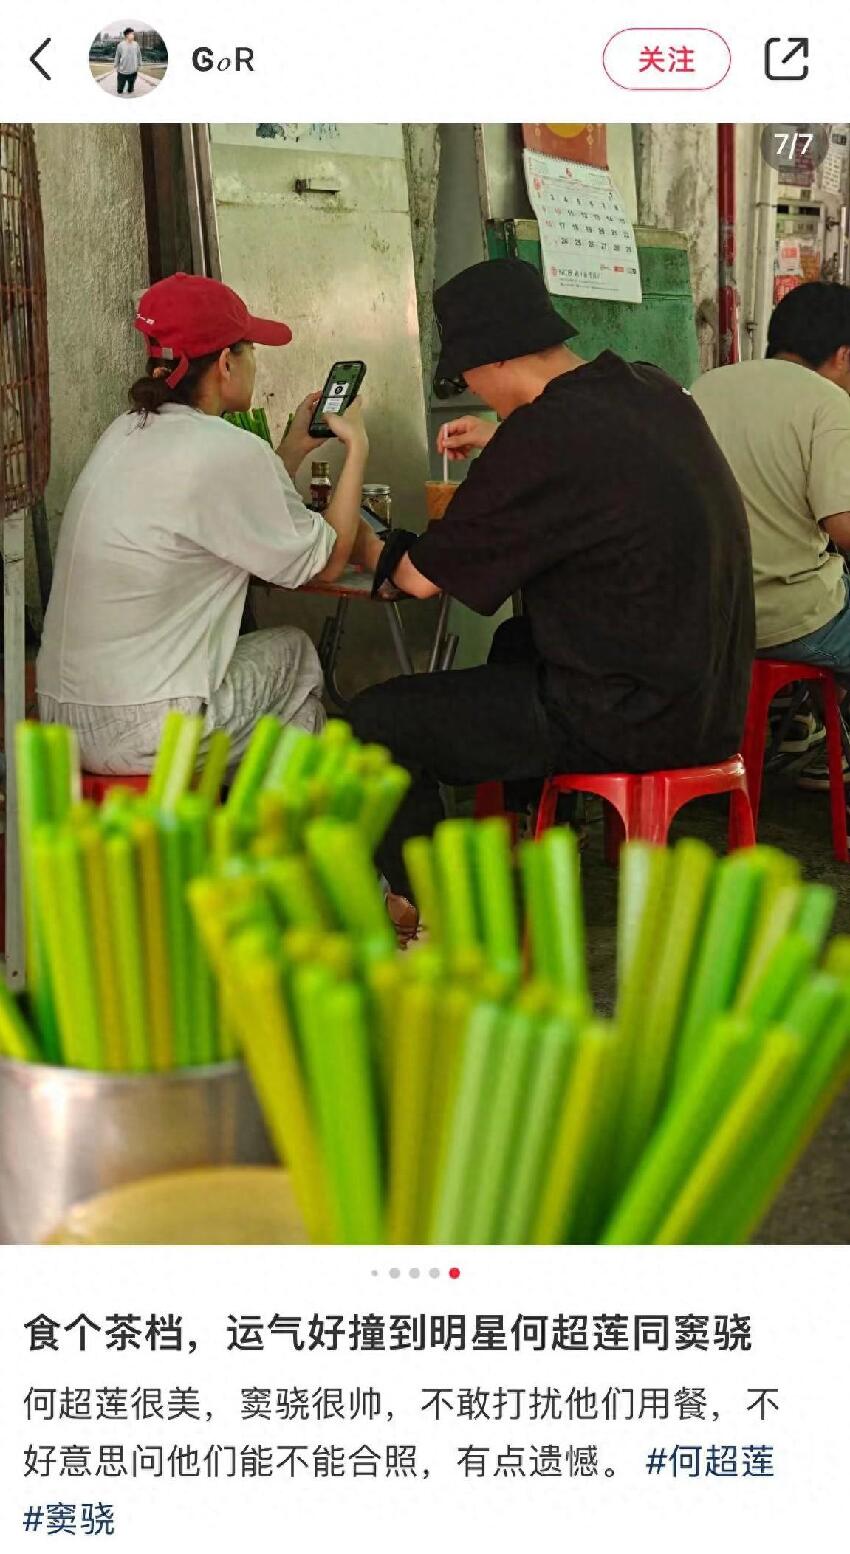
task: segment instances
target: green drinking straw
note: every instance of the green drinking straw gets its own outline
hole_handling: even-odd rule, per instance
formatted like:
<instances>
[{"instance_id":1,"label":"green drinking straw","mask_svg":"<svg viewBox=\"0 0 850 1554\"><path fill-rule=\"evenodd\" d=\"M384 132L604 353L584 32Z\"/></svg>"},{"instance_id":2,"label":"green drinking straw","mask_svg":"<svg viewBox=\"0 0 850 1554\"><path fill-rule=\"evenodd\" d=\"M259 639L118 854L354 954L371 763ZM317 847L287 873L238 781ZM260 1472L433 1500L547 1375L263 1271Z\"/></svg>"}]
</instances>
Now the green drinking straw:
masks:
<instances>
[{"instance_id":1,"label":"green drinking straw","mask_svg":"<svg viewBox=\"0 0 850 1554\"><path fill-rule=\"evenodd\" d=\"M343 1226L348 1228L347 1240L356 1244L375 1244L384 1240L382 1172L379 1146L378 1121L372 1076L370 1048L362 989L352 982L341 982L330 990L326 1002L325 1062L332 1077L333 1127L340 1133L344 1145L342 1158L344 1193L341 1200Z\"/></svg>"},{"instance_id":2,"label":"green drinking straw","mask_svg":"<svg viewBox=\"0 0 850 1554\"><path fill-rule=\"evenodd\" d=\"M90 921L105 1068L110 1071L125 1072L132 1068L132 1056L127 1047L122 1008L118 961L114 943L115 926L110 905L104 832L94 821L88 821L79 831Z\"/></svg>"},{"instance_id":3,"label":"green drinking straw","mask_svg":"<svg viewBox=\"0 0 850 1554\"><path fill-rule=\"evenodd\" d=\"M811 1140L835 1098L836 1078L847 1078L850 1023L850 991L845 985L842 998L823 1032L814 1043L783 1099L748 1150L747 1172L736 1193L728 1195L725 1205L719 1206L713 1217L713 1232L723 1244L736 1244L750 1239L794 1166Z\"/></svg>"},{"instance_id":4,"label":"green drinking straw","mask_svg":"<svg viewBox=\"0 0 850 1554\"><path fill-rule=\"evenodd\" d=\"M690 1073L668 1106L600 1236L601 1245L652 1244L683 1179L689 1174L711 1134L757 1058L758 1046L751 1023L739 1016L721 1015L701 1045Z\"/></svg>"},{"instance_id":5,"label":"green drinking straw","mask_svg":"<svg viewBox=\"0 0 850 1554\"><path fill-rule=\"evenodd\" d=\"M763 977L777 946L790 930L803 898L803 886L798 880L772 889L766 886L757 914L752 938L737 990L734 1007L744 1010Z\"/></svg>"},{"instance_id":6,"label":"green drinking straw","mask_svg":"<svg viewBox=\"0 0 850 1554\"><path fill-rule=\"evenodd\" d=\"M297 853L286 857L267 860L261 865L260 875L285 926L322 930L330 930L332 922L324 897L305 858Z\"/></svg>"},{"instance_id":7,"label":"green drinking straw","mask_svg":"<svg viewBox=\"0 0 850 1554\"><path fill-rule=\"evenodd\" d=\"M191 787L198 759L198 752L203 732L204 720L200 715L186 715L183 719L175 741L168 767L162 778L161 786L157 795L158 807L164 811L173 812L179 801Z\"/></svg>"},{"instance_id":8,"label":"green drinking straw","mask_svg":"<svg viewBox=\"0 0 850 1554\"><path fill-rule=\"evenodd\" d=\"M552 931L550 941L551 971L554 984L566 994L589 1008L590 1001L587 983L584 928L578 839L573 831L563 827L549 829L541 843L543 893L551 917Z\"/></svg>"},{"instance_id":9,"label":"green drinking straw","mask_svg":"<svg viewBox=\"0 0 850 1554\"><path fill-rule=\"evenodd\" d=\"M574 1227L592 1218L596 1211L583 1201L592 1186L593 1169L598 1155L597 1142L606 1119L604 1112L605 1079L614 1055L615 1039L610 1026L600 1020L591 1020L579 1031L562 1107L553 1140L549 1169L530 1235L531 1244L555 1244L571 1241Z\"/></svg>"},{"instance_id":10,"label":"green drinking straw","mask_svg":"<svg viewBox=\"0 0 850 1554\"><path fill-rule=\"evenodd\" d=\"M76 749L76 742L71 730L63 725L47 725L43 731L44 745L50 795L50 818L55 821L64 821L73 802L79 799L79 764Z\"/></svg>"},{"instance_id":11,"label":"green drinking straw","mask_svg":"<svg viewBox=\"0 0 850 1554\"><path fill-rule=\"evenodd\" d=\"M184 887L182 908L186 926L189 1044L193 1064L203 1066L214 1062L217 1055L217 1008L214 981L193 919L188 911L186 892ZM181 836L186 882L203 874L209 865L209 839L210 805L200 794L187 794L178 802L177 821Z\"/></svg>"},{"instance_id":12,"label":"green drinking straw","mask_svg":"<svg viewBox=\"0 0 850 1554\"><path fill-rule=\"evenodd\" d=\"M423 925L427 926L432 942L439 943L442 939L442 926L439 891L437 880L433 843L429 837L416 837L408 840L403 847L403 859Z\"/></svg>"},{"instance_id":13,"label":"green drinking straw","mask_svg":"<svg viewBox=\"0 0 850 1554\"><path fill-rule=\"evenodd\" d=\"M337 1011L332 996L335 985L325 969L312 963L295 967L292 978L293 1001L308 1087L327 1166L330 1189L341 1241L367 1243L380 1240L379 1211L367 1223L362 1216L363 1203L360 1194L373 1178L372 1157L377 1131L368 1080L369 1058L363 1021L353 1015L354 1003L350 998L345 1011L356 1021L351 1032L333 1026L331 1010ZM350 1096L345 1093L344 1084L352 1086ZM356 1179L361 1172L364 1179L359 1185Z\"/></svg>"},{"instance_id":14,"label":"green drinking straw","mask_svg":"<svg viewBox=\"0 0 850 1554\"><path fill-rule=\"evenodd\" d=\"M433 835L434 856L441 906L441 917L446 953L458 972L479 967L483 960L477 912L472 857L475 823L470 820L447 820L437 826Z\"/></svg>"},{"instance_id":15,"label":"green drinking straw","mask_svg":"<svg viewBox=\"0 0 850 1554\"><path fill-rule=\"evenodd\" d=\"M263 780L263 788L276 789L299 780L310 772L318 758L316 739L307 732L290 724L282 730L281 736L273 752Z\"/></svg>"},{"instance_id":16,"label":"green drinking straw","mask_svg":"<svg viewBox=\"0 0 850 1554\"><path fill-rule=\"evenodd\" d=\"M452 1105L456 1090L461 1057L473 1006L473 993L468 986L439 983L437 994L431 1074L426 1100L426 1119L423 1133L419 1204L417 1218L416 1241L427 1242L433 1218L437 1186L441 1179L447 1149Z\"/></svg>"},{"instance_id":17,"label":"green drinking straw","mask_svg":"<svg viewBox=\"0 0 850 1554\"><path fill-rule=\"evenodd\" d=\"M472 835L473 873L477 902L477 917L481 924L481 935L489 969L505 979L507 985L514 985L520 977L521 965L515 886L512 859L509 823L502 817L494 817L477 822Z\"/></svg>"},{"instance_id":18,"label":"green drinking straw","mask_svg":"<svg viewBox=\"0 0 850 1554\"><path fill-rule=\"evenodd\" d=\"M710 847L698 840L686 837L676 844L671 853L655 953L655 968L651 974L642 1013L636 1009L637 1023L617 1130L615 1179L622 1183L628 1178L653 1129L667 1089L674 1041L716 862Z\"/></svg>"},{"instance_id":19,"label":"green drinking straw","mask_svg":"<svg viewBox=\"0 0 850 1554\"><path fill-rule=\"evenodd\" d=\"M768 1026L780 1020L795 990L807 976L813 966L814 954L810 940L795 932L785 934L773 948L762 969L760 979L749 984L745 991L746 997L739 993L733 1006L735 1012L750 1019L758 1032L764 1032Z\"/></svg>"},{"instance_id":20,"label":"green drinking straw","mask_svg":"<svg viewBox=\"0 0 850 1554\"><path fill-rule=\"evenodd\" d=\"M29 992L35 1021L47 1061L57 1063L62 1056L57 1007L51 976L45 923L49 914L42 918L39 903L39 890L32 859L33 838L36 827L52 819L52 794L42 725L26 722L18 725L15 734L15 746L18 780L21 862L27 946L27 965Z\"/></svg>"},{"instance_id":21,"label":"green drinking straw","mask_svg":"<svg viewBox=\"0 0 850 1554\"><path fill-rule=\"evenodd\" d=\"M331 1201L326 1162L319 1145L314 1118L287 1008L281 990L279 964L267 951L263 933L243 933L233 947L234 982L237 995L233 1001L241 1042L268 1129L280 1159L288 1165L310 1240L321 1243L333 1242L338 1231Z\"/></svg>"},{"instance_id":22,"label":"green drinking straw","mask_svg":"<svg viewBox=\"0 0 850 1554\"><path fill-rule=\"evenodd\" d=\"M191 986L189 959L190 928L186 903L188 873L184 856L184 837L179 823L174 816L163 812L158 823L164 894L164 917L167 936L172 1000L173 1042L173 1065L177 1068L191 1067L193 1061Z\"/></svg>"},{"instance_id":23,"label":"green drinking straw","mask_svg":"<svg viewBox=\"0 0 850 1554\"><path fill-rule=\"evenodd\" d=\"M42 1062L42 1055L34 1036L24 1018L18 1003L8 989L4 981L0 977L0 1058L23 1062Z\"/></svg>"},{"instance_id":24,"label":"green drinking straw","mask_svg":"<svg viewBox=\"0 0 850 1554\"><path fill-rule=\"evenodd\" d=\"M145 795L152 804L158 805L161 801L181 734L185 715L176 711L171 711L166 716L163 722L156 758Z\"/></svg>"},{"instance_id":25,"label":"green drinking straw","mask_svg":"<svg viewBox=\"0 0 850 1554\"><path fill-rule=\"evenodd\" d=\"M765 865L762 858L751 857L752 849L731 854L718 865L712 893L679 1039L674 1085L678 1089L694 1069L700 1048L713 1019L730 1006L746 955L749 937L764 876Z\"/></svg>"},{"instance_id":26,"label":"green drinking straw","mask_svg":"<svg viewBox=\"0 0 850 1554\"><path fill-rule=\"evenodd\" d=\"M536 1065L530 1079L526 1106L510 1172L505 1208L499 1228L498 1239L502 1244L522 1244L527 1241L541 1195L577 1029L582 1013L580 1006L576 1004L543 1017Z\"/></svg>"},{"instance_id":27,"label":"green drinking straw","mask_svg":"<svg viewBox=\"0 0 850 1554\"><path fill-rule=\"evenodd\" d=\"M477 1141L476 1180L469 1183L471 1199L466 1237L472 1245L486 1245L498 1241L509 1185L509 1178L524 1125L522 1109L539 1055L540 1037L540 1019L532 1007L523 1007L521 998L516 1007L506 1014L500 1065L494 1079L488 1111L482 1118Z\"/></svg>"},{"instance_id":28,"label":"green drinking straw","mask_svg":"<svg viewBox=\"0 0 850 1554\"><path fill-rule=\"evenodd\" d=\"M776 1028L768 1034L757 1059L725 1115L721 1118L697 1164L674 1198L654 1238L655 1245L688 1244L694 1224L735 1161L740 1161L748 1136L769 1109L799 1061L800 1043L798 1038L782 1028Z\"/></svg>"},{"instance_id":29,"label":"green drinking straw","mask_svg":"<svg viewBox=\"0 0 850 1554\"><path fill-rule=\"evenodd\" d=\"M359 828L370 851L374 851L381 839L390 821L395 814L410 784L410 776L402 767L392 765L388 767L366 787L363 804L358 819Z\"/></svg>"},{"instance_id":30,"label":"green drinking straw","mask_svg":"<svg viewBox=\"0 0 850 1554\"><path fill-rule=\"evenodd\" d=\"M169 937L172 925L166 908L167 894L161 830L149 814L137 810L131 815L130 834L137 862L141 913L142 940L150 1024L150 1062L155 1071L167 1071L175 1067L176 1055L174 1021L175 1017Z\"/></svg>"},{"instance_id":31,"label":"green drinking straw","mask_svg":"<svg viewBox=\"0 0 850 1554\"><path fill-rule=\"evenodd\" d=\"M230 737L224 730L217 730L210 734L203 764L196 788L197 795L212 805L218 802L229 764L231 742Z\"/></svg>"},{"instance_id":32,"label":"green drinking straw","mask_svg":"<svg viewBox=\"0 0 850 1554\"><path fill-rule=\"evenodd\" d=\"M64 941L61 962L57 963L54 975L70 978L68 1000L75 1024L73 1043L78 1068L104 1069L104 1056L92 935L82 852L78 836L66 827L57 827L48 843L56 894L51 909L59 920ZM65 1046L68 1046L68 1033L65 1033Z\"/></svg>"},{"instance_id":33,"label":"green drinking straw","mask_svg":"<svg viewBox=\"0 0 850 1554\"><path fill-rule=\"evenodd\" d=\"M481 1118L487 1115L495 1082L501 1045L500 1037L504 1019L504 1008L491 1000L482 1000L474 1008L465 1033L459 1062L457 1088L447 1121L447 1130L443 1169L436 1190L433 1222L429 1239L435 1244L450 1245L462 1243L469 1214L471 1192L477 1166L476 1148Z\"/></svg>"},{"instance_id":34,"label":"green drinking straw","mask_svg":"<svg viewBox=\"0 0 850 1554\"><path fill-rule=\"evenodd\" d=\"M391 1244L408 1244L417 1241L419 1194L421 1190L428 1094L432 1082L437 992L433 982L419 981L402 985L397 1011L397 1027L393 1050L391 1103L389 1110L389 1131L387 1239Z\"/></svg>"},{"instance_id":35,"label":"green drinking straw","mask_svg":"<svg viewBox=\"0 0 850 1554\"><path fill-rule=\"evenodd\" d=\"M383 895L372 865L370 854L359 828L352 824L330 819L310 821L305 830L306 849L318 879L341 927L363 939L369 939L376 953L396 953L395 937L385 906Z\"/></svg>"},{"instance_id":36,"label":"green drinking straw","mask_svg":"<svg viewBox=\"0 0 850 1554\"><path fill-rule=\"evenodd\" d=\"M833 888L822 884L811 884L804 887L798 912L794 921L794 931L804 936L811 944L812 949L817 956L822 952L834 915L836 899L836 893Z\"/></svg>"},{"instance_id":37,"label":"green drinking straw","mask_svg":"<svg viewBox=\"0 0 850 1554\"><path fill-rule=\"evenodd\" d=\"M227 802L227 808L230 814L238 820L249 819L273 756L281 737L281 725L274 716L265 716L260 719L254 729L250 742L234 777Z\"/></svg>"},{"instance_id":38,"label":"green drinking straw","mask_svg":"<svg viewBox=\"0 0 850 1554\"><path fill-rule=\"evenodd\" d=\"M148 1018L145 990L145 970L142 949L142 930L137 873L133 847L128 837L120 833L106 836L104 842L105 866L108 900L126 1067L129 1071L143 1072L151 1067L148 1041Z\"/></svg>"}]
</instances>

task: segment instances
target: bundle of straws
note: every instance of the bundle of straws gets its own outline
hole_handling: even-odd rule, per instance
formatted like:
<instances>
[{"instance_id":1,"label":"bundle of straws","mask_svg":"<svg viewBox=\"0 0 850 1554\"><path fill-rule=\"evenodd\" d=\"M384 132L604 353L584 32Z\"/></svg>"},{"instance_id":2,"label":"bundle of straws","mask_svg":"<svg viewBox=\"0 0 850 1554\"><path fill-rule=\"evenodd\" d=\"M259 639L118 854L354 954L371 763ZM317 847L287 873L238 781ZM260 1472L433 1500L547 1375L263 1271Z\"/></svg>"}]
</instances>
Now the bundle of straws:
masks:
<instances>
[{"instance_id":1,"label":"bundle of straws","mask_svg":"<svg viewBox=\"0 0 850 1554\"><path fill-rule=\"evenodd\" d=\"M223 806L216 804L229 760L229 737L214 732L199 757L204 720L175 713L169 716L146 793L113 786L100 808L79 801L80 781L74 738L66 727L22 724L16 733L21 795L21 834L28 950L28 1010L0 991L0 1056L118 1072L166 1071L232 1059L237 1051L232 1024L222 1020L215 985L187 903L187 884L215 867L238 871L250 867L254 846L260 854L298 836L307 818L327 812L350 816L374 845L408 780L383 751L355 748L344 728L346 751L341 755L339 725L331 723L317 739L267 717L258 723Z\"/></svg>"},{"instance_id":2,"label":"bundle of straws","mask_svg":"<svg viewBox=\"0 0 850 1554\"><path fill-rule=\"evenodd\" d=\"M235 426L253 433L261 438L270 445L273 445L271 433L265 409L261 408L254 408L247 411L226 412L224 419Z\"/></svg>"},{"instance_id":3,"label":"bundle of straws","mask_svg":"<svg viewBox=\"0 0 850 1554\"><path fill-rule=\"evenodd\" d=\"M850 1050L850 939L834 939L818 969L835 903L828 887L803 884L793 861L763 846L717 861L704 844L688 838L670 850L633 842L622 851L616 1010L611 1020L595 1016L588 988L578 854L573 834L559 829L520 849L517 869L505 821L449 821L407 847L406 859L430 942L398 956L371 861L369 837L341 816L325 816L294 834L265 823L253 861L194 882L189 895L280 1158L287 1163L311 1239L362 1243L731 1243L749 1238L847 1075Z\"/></svg>"}]
</instances>

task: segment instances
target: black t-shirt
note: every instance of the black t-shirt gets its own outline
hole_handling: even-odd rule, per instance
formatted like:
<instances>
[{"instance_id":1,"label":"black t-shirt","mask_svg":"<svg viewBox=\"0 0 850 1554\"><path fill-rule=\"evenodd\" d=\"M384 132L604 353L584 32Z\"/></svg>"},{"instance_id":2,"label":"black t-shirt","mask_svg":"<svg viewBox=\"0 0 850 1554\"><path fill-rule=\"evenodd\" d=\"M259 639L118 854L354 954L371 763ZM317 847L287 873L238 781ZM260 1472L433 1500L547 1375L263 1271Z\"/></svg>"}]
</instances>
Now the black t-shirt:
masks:
<instances>
[{"instance_id":1,"label":"black t-shirt","mask_svg":"<svg viewBox=\"0 0 850 1554\"><path fill-rule=\"evenodd\" d=\"M512 412L474 464L443 519L432 523L410 550L410 559L423 575L478 613L489 615L520 590L541 664L541 691L550 716L614 768L638 771L695 765L728 758L740 746L754 646L754 608L750 542L744 505L731 471L691 396L659 369L608 353L551 381L537 400Z\"/></svg>"}]
</instances>

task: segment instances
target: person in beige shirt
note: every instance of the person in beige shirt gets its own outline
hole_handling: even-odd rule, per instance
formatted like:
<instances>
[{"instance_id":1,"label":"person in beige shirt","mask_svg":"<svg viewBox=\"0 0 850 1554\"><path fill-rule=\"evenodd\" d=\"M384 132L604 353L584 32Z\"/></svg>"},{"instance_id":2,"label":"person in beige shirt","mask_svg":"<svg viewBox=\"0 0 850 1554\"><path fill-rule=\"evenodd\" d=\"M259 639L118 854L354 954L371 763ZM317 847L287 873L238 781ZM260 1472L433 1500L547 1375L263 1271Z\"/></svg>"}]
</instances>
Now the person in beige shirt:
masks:
<instances>
[{"instance_id":1,"label":"person in beige shirt","mask_svg":"<svg viewBox=\"0 0 850 1554\"><path fill-rule=\"evenodd\" d=\"M767 357L712 370L698 380L691 391L734 473L744 499L750 528L755 588L757 651L759 655L823 665L850 683L850 585L842 551L850 548L850 287L813 281L790 292L775 309L769 324ZM826 786L826 774L807 770L804 786Z\"/></svg>"}]
</instances>

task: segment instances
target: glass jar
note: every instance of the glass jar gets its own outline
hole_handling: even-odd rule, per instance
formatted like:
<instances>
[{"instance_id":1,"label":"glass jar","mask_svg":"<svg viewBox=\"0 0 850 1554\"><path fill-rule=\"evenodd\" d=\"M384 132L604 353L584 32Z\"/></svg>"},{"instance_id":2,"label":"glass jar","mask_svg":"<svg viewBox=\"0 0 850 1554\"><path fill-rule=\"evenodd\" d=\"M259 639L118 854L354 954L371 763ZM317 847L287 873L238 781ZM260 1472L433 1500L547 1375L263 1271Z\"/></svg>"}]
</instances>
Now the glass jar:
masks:
<instances>
[{"instance_id":1,"label":"glass jar","mask_svg":"<svg viewBox=\"0 0 850 1554\"><path fill-rule=\"evenodd\" d=\"M368 484L363 486L362 493L362 504L376 519L384 524L387 528L391 527L391 487L386 484Z\"/></svg>"},{"instance_id":2,"label":"glass jar","mask_svg":"<svg viewBox=\"0 0 850 1554\"><path fill-rule=\"evenodd\" d=\"M310 504L316 511L323 513L327 508L330 501L332 490L332 485L329 473L329 463L321 461L312 463L310 489Z\"/></svg>"}]
</instances>

